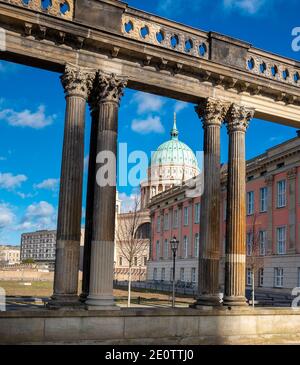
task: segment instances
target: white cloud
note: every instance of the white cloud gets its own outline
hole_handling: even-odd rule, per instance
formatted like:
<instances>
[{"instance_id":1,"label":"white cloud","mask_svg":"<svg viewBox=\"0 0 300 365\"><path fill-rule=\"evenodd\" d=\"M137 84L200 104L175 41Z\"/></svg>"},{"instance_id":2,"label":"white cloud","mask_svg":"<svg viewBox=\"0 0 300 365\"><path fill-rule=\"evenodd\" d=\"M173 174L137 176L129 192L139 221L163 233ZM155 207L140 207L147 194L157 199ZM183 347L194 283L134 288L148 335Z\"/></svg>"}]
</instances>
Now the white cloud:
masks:
<instances>
[{"instance_id":1,"label":"white cloud","mask_svg":"<svg viewBox=\"0 0 300 365\"><path fill-rule=\"evenodd\" d=\"M151 116L149 116L145 119L135 119L132 121L131 128L133 131L142 134L148 134L152 132L157 133L164 133L164 128L161 122L161 121L160 117L156 116L155 117Z\"/></svg>"},{"instance_id":2,"label":"white cloud","mask_svg":"<svg viewBox=\"0 0 300 365\"><path fill-rule=\"evenodd\" d=\"M52 205L45 201L41 201L38 203L34 203L28 206L26 210L25 214L20 224L16 228L16 230L32 230L51 229L55 227L56 223L56 210Z\"/></svg>"},{"instance_id":3,"label":"white cloud","mask_svg":"<svg viewBox=\"0 0 300 365\"><path fill-rule=\"evenodd\" d=\"M44 189L54 191L58 191L59 179L50 178L50 179L43 180L41 183L37 184L34 185L34 188L37 189Z\"/></svg>"},{"instance_id":4,"label":"white cloud","mask_svg":"<svg viewBox=\"0 0 300 365\"><path fill-rule=\"evenodd\" d=\"M28 193L28 194L21 192L16 192L17 195L23 199L28 198L32 198L38 194L36 194Z\"/></svg>"},{"instance_id":5,"label":"white cloud","mask_svg":"<svg viewBox=\"0 0 300 365\"><path fill-rule=\"evenodd\" d=\"M0 188L5 189L11 190L17 187L20 187L23 182L27 181L27 177L24 175L14 175L10 173L0 173Z\"/></svg>"},{"instance_id":6,"label":"white cloud","mask_svg":"<svg viewBox=\"0 0 300 365\"><path fill-rule=\"evenodd\" d=\"M135 210L136 203L139 202L140 198L140 196L134 193L128 195L125 193L119 193L119 200L121 200L121 212L123 213L127 213L131 211L131 212Z\"/></svg>"},{"instance_id":7,"label":"white cloud","mask_svg":"<svg viewBox=\"0 0 300 365\"><path fill-rule=\"evenodd\" d=\"M6 157L2 156L0 156L0 161L6 161L8 159Z\"/></svg>"},{"instance_id":8,"label":"white cloud","mask_svg":"<svg viewBox=\"0 0 300 365\"><path fill-rule=\"evenodd\" d=\"M258 12L266 2L268 0L223 0L223 5L225 9L230 10L234 10L234 9L242 11L244 13L252 15Z\"/></svg>"},{"instance_id":9,"label":"white cloud","mask_svg":"<svg viewBox=\"0 0 300 365\"><path fill-rule=\"evenodd\" d=\"M40 105L37 110L38 111L33 112L27 109L22 111L18 112L12 109L3 109L0 113L0 120L6 121L9 125L13 126L22 127L28 127L36 129L41 129L47 126L52 124L56 116L55 114L47 116L45 113L45 105Z\"/></svg>"},{"instance_id":10,"label":"white cloud","mask_svg":"<svg viewBox=\"0 0 300 365\"><path fill-rule=\"evenodd\" d=\"M14 223L16 217L12 210L9 206L8 204L1 203L0 206L0 229L6 228L6 227Z\"/></svg>"},{"instance_id":11,"label":"white cloud","mask_svg":"<svg viewBox=\"0 0 300 365\"><path fill-rule=\"evenodd\" d=\"M188 107L188 103L180 101L178 101L175 103L174 110L177 114L178 113L183 110L187 108Z\"/></svg>"},{"instance_id":12,"label":"white cloud","mask_svg":"<svg viewBox=\"0 0 300 365\"><path fill-rule=\"evenodd\" d=\"M159 112L162 108L166 102L166 100L164 100L164 98L151 94L140 92L136 92L133 97L131 102L137 104L137 113L140 114L151 112Z\"/></svg>"}]
</instances>

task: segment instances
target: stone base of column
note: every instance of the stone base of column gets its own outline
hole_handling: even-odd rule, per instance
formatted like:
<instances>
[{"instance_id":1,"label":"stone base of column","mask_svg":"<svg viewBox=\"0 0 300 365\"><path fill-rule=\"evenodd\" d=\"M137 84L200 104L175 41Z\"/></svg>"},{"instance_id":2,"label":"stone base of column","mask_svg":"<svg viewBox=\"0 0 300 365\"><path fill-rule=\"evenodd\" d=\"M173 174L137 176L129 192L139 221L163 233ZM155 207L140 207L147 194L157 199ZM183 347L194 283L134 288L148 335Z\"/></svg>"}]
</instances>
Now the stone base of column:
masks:
<instances>
[{"instance_id":1,"label":"stone base of column","mask_svg":"<svg viewBox=\"0 0 300 365\"><path fill-rule=\"evenodd\" d=\"M248 305L246 297L242 296L239 297L235 296L225 296L223 301L223 305L229 307L247 307Z\"/></svg>"},{"instance_id":2,"label":"stone base of column","mask_svg":"<svg viewBox=\"0 0 300 365\"><path fill-rule=\"evenodd\" d=\"M196 302L189 307L197 309L201 309L204 307L220 307L222 304L220 297L216 294L217 295L202 295L197 298Z\"/></svg>"},{"instance_id":3,"label":"stone base of column","mask_svg":"<svg viewBox=\"0 0 300 365\"><path fill-rule=\"evenodd\" d=\"M84 309L84 307L81 301L80 300L78 295L53 295L50 301L48 302L46 307L50 309L75 310Z\"/></svg>"},{"instance_id":4,"label":"stone base of column","mask_svg":"<svg viewBox=\"0 0 300 365\"><path fill-rule=\"evenodd\" d=\"M79 299L83 304L87 299L88 295L84 293L81 293L79 297Z\"/></svg>"},{"instance_id":5,"label":"stone base of column","mask_svg":"<svg viewBox=\"0 0 300 365\"><path fill-rule=\"evenodd\" d=\"M100 296L90 295L85 302L85 305L86 309L91 310L120 310L120 307L115 304L115 302L114 297L110 296Z\"/></svg>"}]
</instances>

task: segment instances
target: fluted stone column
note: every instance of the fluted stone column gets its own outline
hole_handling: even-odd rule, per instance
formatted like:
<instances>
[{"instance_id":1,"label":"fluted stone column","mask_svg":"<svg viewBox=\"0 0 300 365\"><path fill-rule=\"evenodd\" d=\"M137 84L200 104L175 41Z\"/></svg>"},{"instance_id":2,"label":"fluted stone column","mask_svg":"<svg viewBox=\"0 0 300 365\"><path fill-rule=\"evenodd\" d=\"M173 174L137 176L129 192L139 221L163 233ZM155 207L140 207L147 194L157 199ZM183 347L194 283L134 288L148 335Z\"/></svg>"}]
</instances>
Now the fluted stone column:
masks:
<instances>
[{"instance_id":1,"label":"fluted stone column","mask_svg":"<svg viewBox=\"0 0 300 365\"><path fill-rule=\"evenodd\" d=\"M97 145L97 141L99 122L99 105L97 96L95 92L91 92L88 102L90 107L91 115L90 147L89 152L88 175L86 201L85 224L84 250L83 261L82 291L81 295L81 299L84 301L87 297L89 293L90 270L91 252L92 233L93 223L93 216L94 194L96 179L96 165Z\"/></svg>"},{"instance_id":2,"label":"fluted stone column","mask_svg":"<svg viewBox=\"0 0 300 365\"><path fill-rule=\"evenodd\" d=\"M228 178L227 185L227 209L226 232L225 279L225 286L224 305L229 306L239 306L246 305L245 290L245 274L246 252L246 172L245 149L245 134L250 120L254 114L254 110L243 108L245 107L233 104L230 109L227 115L227 122L229 138Z\"/></svg>"},{"instance_id":3,"label":"fluted stone column","mask_svg":"<svg viewBox=\"0 0 300 365\"><path fill-rule=\"evenodd\" d=\"M114 303L113 290L113 274L114 250L116 198L116 167L117 145L118 113L120 99L126 84L126 80L115 76L104 74L100 72L96 81L97 85L95 91L98 95L99 109L99 124L97 136L96 181L94 188L94 201L93 212L90 273L89 294L86 303L88 309L119 309ZM108 179L106 182L101 172L105 165L108 167Z\"/></svg>"},{"instance_id":4,"label":"fluted stone column","mask_svg":"<svg viewBox=\"0 0 300 365\"><path fill-rule=\"evenodd\" d=\"M57 307L74 306L80 304L78 296L78 280L80 249L81 225L82 201L83 168L84 166L84 137L85 115L86 100L94 77L94 73L90 71L67 65L64 74L61 79L66 95L66 111L61 173L58 217L56 251L56 258L54 284L54 293L48 307Z\"/></svg>"},{"instance_id":5,"label":"fluted stone column","mask_svg":"<svg viewBox=\"0 0 300 365\"><path fill-rule=\"evenodd\" d=\"M219 276L220 254L220 210L221 194L220 171L220 131L222 122L230 105L212 98L207 98L195 108L199 116L203 120L204 136L204 191L201 200L200 234L199 257L198 288L198 296L196 306L207 305L220 305L219 292Z\"/></svg>"}]
</instances>

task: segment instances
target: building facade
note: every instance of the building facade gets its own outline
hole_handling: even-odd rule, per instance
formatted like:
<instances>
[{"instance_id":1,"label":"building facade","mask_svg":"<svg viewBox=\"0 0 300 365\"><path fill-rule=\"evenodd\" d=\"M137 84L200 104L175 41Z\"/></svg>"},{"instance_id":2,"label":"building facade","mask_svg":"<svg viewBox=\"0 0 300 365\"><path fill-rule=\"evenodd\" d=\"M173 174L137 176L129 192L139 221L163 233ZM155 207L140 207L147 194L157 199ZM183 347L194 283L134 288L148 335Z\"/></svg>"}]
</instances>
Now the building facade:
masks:
<instances>
[{"instance_id":1,"label":"building facade","mask_svg":"<svg viewBox=\"0 0 300 365\"><path fill-rule=\"evenodd\" d=\"M0 265L12 265L19 264L20 262L20 247L18 246L5 245L1 245L0 248Z\"/></svg>"},{"instance_id":2,"label":"building facade","mask_svg":"<svg viewBox=\"0 0 300 365\"><path fill-rule=\"evenodd\" d=\"M281 291L285 290L289 292L294 288L300 286L300 138L296 137L272 148L268 149L265 153L247 161L247 196L246 200L247 222L247 237L246 282L249 288L252 284L252 276L254 271L255 286L264 290ZM170 245L170 239L175 235L180 242L177 257L175 280L187 283L198 283L198 260L200 241L199 243L201 196L191 197L189 184L184 184L180 187L176 187L163 192L152 199L149 206L151 211L152 222L151 243L151 256L148 265L147 280L170 281L172 273L172 265ZM220 262L220 292L224 288L224 267L226 219L226 188L227 166L223 165L221 173L222 178L221 229L221 235L220 246L222 254Z\"/></svg>"},{"instance_id":3,"label":"building facade","mask_svg":"<svg viewBox=\"0 0 300 365\"><path fill-rule=\"evenodd\" d=\"M56 230L43 230L34 232L24 233L21 236L21 261L30 260L37 262L50 262L54 263L56 254Z\"/></svg>"}]
</instances>

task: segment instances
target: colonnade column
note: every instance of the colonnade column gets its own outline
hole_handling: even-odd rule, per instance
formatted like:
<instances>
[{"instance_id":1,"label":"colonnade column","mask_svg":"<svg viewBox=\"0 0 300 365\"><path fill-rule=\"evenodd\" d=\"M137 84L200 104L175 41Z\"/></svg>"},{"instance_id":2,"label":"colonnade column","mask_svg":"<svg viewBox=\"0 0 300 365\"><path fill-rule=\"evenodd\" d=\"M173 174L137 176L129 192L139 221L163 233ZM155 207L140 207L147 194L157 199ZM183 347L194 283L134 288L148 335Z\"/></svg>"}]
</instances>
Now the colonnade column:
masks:
<instances>
[{"instance_id":1,"label":"colonnade column","mask_svg":"<svg viewBox=\"0 0 300 365\"><path fill-rule=\"evenodd\" d=\"M221 125L229 108L229 104L209 97L196 107L196 111L203 122L204 134L204 191L201 200L200 236L199 255L198 290L198 297L195 306L210 305L220 305L219 292L219 273L220 251L220 207L221 195L220 172L220 131Z\"/></svg>"},{"instance_id":2,"label":"colonnade column","mask_svg":"<svg viewBox=\"0 0 300 365\"><path fill-rule=\"evenodd\" d=\"M94 197L92 228L91 256L90 271L89 294L86 302L88 309L118 309L114 302L113 291L113 274L114 252L115 224L116 198L116 171L117 149L118 113L120 99L126 86L127 82L125 78L114 75L109 75L99 72L96 79L95 92L98 98L99 108L99 123L97 135L96 180L94 188Z\"/></svg>"},{"instance_id":3,"label":"colonnade column","mask_svg":"<svg viewBox=\"0 0 300 365\"><path fill-rule=\"evenodd\" d=\"M96 166L97 144L97 140L99 121L99 105L97 96L95 92L92 92L88 100L89 106L90 106L91 118L90 144L89 153L88 170L87 187L86 200L85 223L84 249L83 258L83 265L82 288L81 299L84 301L87 297L89 293L90 270L91 252L92 231L93 227L93 216L94 194L96 179Z\"/></svg>"},{"instance_id":4,"label":"colonnade column","mask_svg":"<svg viewBox=\"0 0 300 365\"><path fill-rule=\"evenodd\" d=\"M226 118L229 137L228 177L227 186L227 208L226 231L225 280L224 306L239 306L246 305L245 290L245 275L246 253L246 171L245 148L245 135L250 119L252 119L255 111L236 104L232 104Z\"/></svg>"},{"instance_id":5,"label":"colonnade column","mask_svg":"<svg viewBox=\"0 0 300 365\"><path fill-rule=\"evenodd\" d=\"M84 137L85 115L86 100L94 78L94 73L90 70L79 68L74 66L66 65L65 72L61 78L66 96L66 108L65 123L60 186L56 250L56 258L54 284L54 292L52 299L49 303L49 307L62 307L78 305L80 304L78 296L78 279L80 252L81 222L82 204L82 194L84 159Z\"/></svg>"}]
</instances>

